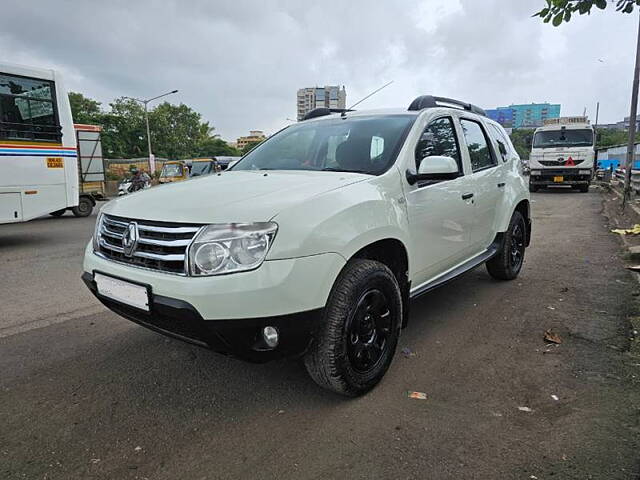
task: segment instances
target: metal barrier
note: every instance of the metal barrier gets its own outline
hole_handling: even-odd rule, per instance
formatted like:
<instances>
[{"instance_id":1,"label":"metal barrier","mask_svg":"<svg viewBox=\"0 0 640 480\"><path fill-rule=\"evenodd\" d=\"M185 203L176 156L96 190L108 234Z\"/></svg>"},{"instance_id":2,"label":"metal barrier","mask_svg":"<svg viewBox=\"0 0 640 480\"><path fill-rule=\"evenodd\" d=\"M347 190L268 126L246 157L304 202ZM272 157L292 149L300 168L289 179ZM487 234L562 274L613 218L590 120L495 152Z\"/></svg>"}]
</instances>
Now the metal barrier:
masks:
<instances>
[{"instance_id":1,"label":"metal barrier","mask_svg":"<svg viewBox=\"0 0 640 480\"><path fill-rule=\"evenodd\" d=\"M631 172L631 188L636 194L640 194L640 170L633 169ZM614 177L621 182L624 182L625 178L625 173L624 169L619 168L614 171Z\"/></svg>"}]
</instances>

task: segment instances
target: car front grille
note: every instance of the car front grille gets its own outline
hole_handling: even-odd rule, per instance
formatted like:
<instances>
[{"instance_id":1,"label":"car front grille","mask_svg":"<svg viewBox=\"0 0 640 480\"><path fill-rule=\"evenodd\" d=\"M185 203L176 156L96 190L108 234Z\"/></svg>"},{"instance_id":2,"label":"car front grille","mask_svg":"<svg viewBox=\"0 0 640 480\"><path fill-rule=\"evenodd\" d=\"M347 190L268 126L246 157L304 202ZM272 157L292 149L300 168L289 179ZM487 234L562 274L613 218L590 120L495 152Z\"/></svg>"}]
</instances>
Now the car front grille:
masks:
<instances>
[{"instance_id":1,"label":"car front grille","mask_svg":"<svg viewBox=\"0 0 640 480\"><path fill-rule=\"evenodd\" d=\"M193 238L200 229L201 225L161 222L123 218L105 214L102 218L99 236L99 253L108 259L133 266L182 275L186 275L185 263L186 251ZM137 244L131 256L126 256L123 244L123 236L132 221L137 224L138 236Z\"/></svg>"},{"instance_id":2,"label":"car front grille","mask_svg":"<svg viewBox=\"0 0 640 480\"><path fill-rule=\"evenodd\" d=\"M556 167L560 167L565 166L565 162L559 162L555 160L550 161L544 160L540 160L539 163L545 166ZM585 160L581 159L574 159L573 161L575 166L576 166L583 162Z\"/></svg>"}]
</instances>

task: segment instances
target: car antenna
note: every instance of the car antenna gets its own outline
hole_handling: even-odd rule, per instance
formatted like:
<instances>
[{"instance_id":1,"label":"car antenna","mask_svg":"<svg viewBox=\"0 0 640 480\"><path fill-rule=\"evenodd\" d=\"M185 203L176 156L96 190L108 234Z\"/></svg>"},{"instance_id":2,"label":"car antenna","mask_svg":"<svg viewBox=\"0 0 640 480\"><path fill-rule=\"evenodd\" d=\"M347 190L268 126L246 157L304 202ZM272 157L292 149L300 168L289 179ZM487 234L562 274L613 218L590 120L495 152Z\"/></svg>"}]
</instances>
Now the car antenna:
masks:
<instances>
[{"instance_id":1,"label":"car antenna","mask_svg":"<svg viewBox=\"0 0 640 480\"><path fill-rule=\"evenodd\" d=\"M344 117L346 116L346 112L353 109L353 108L380 91L388 86L394 82L393 80L375 90L361 99L350 107L344 111L342 112L341 116Z\"/></svg>"}]
</instances>

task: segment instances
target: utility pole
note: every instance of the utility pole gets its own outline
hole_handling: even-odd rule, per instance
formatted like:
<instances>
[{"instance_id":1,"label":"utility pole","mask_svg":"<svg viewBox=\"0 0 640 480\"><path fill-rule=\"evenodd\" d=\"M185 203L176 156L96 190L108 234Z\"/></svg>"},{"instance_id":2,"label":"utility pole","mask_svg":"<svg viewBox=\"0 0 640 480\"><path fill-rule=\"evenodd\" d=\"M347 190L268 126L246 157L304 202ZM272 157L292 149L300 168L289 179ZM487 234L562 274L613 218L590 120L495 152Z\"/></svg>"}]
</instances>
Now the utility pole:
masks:
<instances>
[{"instance_id":1,"label":"utility pole","mask_svg":"<svg viewBox=\"0 0 640 480\"><path fill-rule=\"evenodd\" d=\"M155 168L155 160L152 153L152 147L151 142L149 122L148 115L148 104L152 101L168 95L174 94L178 92L178 90L173 90L173 91L165 93L149 99L140 99L132 97L123 97L143 104L144 108L144 112L146 128L146 132L148 147L148 161L149 175L153 175Z\"/></svg>"},{"instance_id":2,"label":"utility pole","mask_svg":"<svg viewBox=\"0 0 640 480\"><path fill-rule=\"evenodd\" d=\"M629 133L627 151L625 177L622 207L624 209L626 201L630 199L630 191L631 171L633 167L634 159L637 111L638 95L638 91L640 76L640 14L639 16L638 36L637 40L635 66L630 114L629 121Z\"/></svg>"}]
</instances>

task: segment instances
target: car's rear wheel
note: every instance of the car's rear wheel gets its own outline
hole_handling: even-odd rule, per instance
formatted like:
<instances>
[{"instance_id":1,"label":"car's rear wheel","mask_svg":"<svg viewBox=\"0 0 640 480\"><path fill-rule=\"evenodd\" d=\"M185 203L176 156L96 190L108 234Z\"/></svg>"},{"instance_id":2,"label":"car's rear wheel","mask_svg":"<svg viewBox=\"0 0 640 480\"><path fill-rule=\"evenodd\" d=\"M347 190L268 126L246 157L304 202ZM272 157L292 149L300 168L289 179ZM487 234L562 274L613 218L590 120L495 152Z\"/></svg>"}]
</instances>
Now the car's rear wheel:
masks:
<instances>
[{"instance_id":1,"label":"car's rear wheel","mask_svg":"<svg viewBox=\"0 0 640 480\"><path fill-rule=\"evenodd\" d=\"M515 211L512 216L508 229L505 233L502 245L497 254L486 263L487 270L492 277L502 280L511 280L516 278L522 268L524 260L527 236L527 230L525 220L520 211Z\"/></svg>"},{"instance_id":2,"label":"car's rear wheel","mask_svg":"<svg viewBox=\"0 0 640 480\"><path fill-rule=\"evenodd\" d=\"M322 387L347 396L358 396L372 389L384 376L393 358L396 348L401 325L403 308L400 288L394 275L388 267L376 260L354 259L347 264L333 286L322 322L318 327L312 344L304 359L305 366L312 379Z\"/></svg>"}]
</instances>

